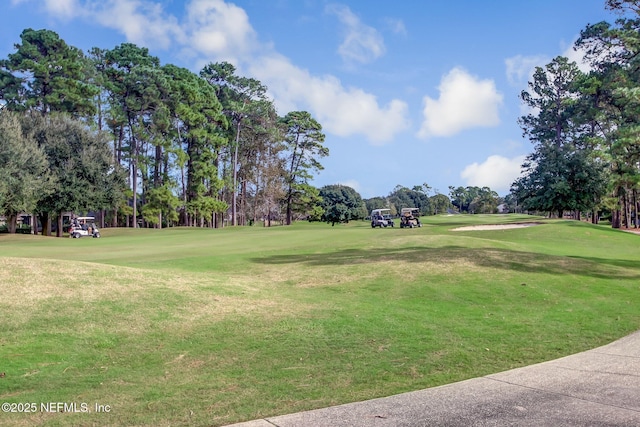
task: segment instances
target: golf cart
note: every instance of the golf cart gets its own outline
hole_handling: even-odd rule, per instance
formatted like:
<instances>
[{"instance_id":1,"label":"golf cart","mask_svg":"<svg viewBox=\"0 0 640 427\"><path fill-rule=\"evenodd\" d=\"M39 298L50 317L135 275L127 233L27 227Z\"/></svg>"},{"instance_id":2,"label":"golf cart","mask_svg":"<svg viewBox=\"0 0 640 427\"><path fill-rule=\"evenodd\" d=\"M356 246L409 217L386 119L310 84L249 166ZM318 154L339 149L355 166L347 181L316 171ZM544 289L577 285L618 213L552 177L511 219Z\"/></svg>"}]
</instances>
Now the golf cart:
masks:
<instances>
[{"instance_id":1,"label":"golf cart","mask_svg":"<svg viewBox=\"0 0 640 427\"><path fill-rule=\"evenodd\" d=\"M72 220L71 225L69 229L69 236L73 238L79 238L87 236L90 236L94 238L99 238L100 234L99 230L96 226L94 220L96 219L93 217L77 217Z\"/></svg>"},{"instance_id":2,"label":"golf cart","mask_svg":"<svg viewBox=\"0 0 640 427\"><path fill-rule=\"evenodd\" d=\"M401 208L400 228L408 228L421 227L422 225L419 219L420 212L418 208Z\"/></svg>"},{"instance_id":3,"label":"golf cart","mask_svg":"<svg viewBox=\"0 0 640 427\"><path fill-rule=\"evenodd\" d=\"M371 227L373 228L378 227L382 228L383 227L394 227L394 223L393 219L391 215L391 209L373 209L370 216L371 218Z\"/></svg>"}]
</instances>

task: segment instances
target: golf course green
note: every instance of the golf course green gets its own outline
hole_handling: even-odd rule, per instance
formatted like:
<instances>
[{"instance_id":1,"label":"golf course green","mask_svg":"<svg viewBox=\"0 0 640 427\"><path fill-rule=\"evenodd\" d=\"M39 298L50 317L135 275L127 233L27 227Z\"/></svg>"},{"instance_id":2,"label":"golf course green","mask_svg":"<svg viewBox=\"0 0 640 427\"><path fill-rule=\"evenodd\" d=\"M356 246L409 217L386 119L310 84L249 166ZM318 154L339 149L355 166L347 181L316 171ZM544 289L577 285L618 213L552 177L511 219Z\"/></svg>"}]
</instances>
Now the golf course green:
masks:
<instances>
[{"instance_id":1,"label":"golf course green","mask_svg":"<svg viewBox=\"0 0 640 427\"><path fill-rule=\"evenodd\" d=\"M544 361L600 346L640 328L640 235L570 220L553 220L523 215L457 215L422 218L422 228L375 228L365 221L338 225L302 222L286 227L173 228L169 229L101 229L101 239L77 239L0 234L0 404L0 426L110 425L115 426L214 426L374 398L445 384ZM524 224L528 227L453 230L483 224Z\"/></svg>"}]
</instances>

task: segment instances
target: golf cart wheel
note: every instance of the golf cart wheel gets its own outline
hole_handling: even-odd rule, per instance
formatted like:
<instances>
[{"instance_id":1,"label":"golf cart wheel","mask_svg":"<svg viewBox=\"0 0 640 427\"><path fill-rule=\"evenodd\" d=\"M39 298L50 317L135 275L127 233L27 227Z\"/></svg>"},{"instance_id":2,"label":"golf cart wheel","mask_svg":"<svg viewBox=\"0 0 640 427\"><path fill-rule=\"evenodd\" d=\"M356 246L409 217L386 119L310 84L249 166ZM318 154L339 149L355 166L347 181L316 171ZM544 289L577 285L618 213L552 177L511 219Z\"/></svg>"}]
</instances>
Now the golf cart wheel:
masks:
<instances>
[{"instance_id":1,"label":"golf cart wheel","mask_svg":"<svg viewBox=\"0 0 640 427\"><path fill-rule=\"evenodd\" d=\"M97 232L92 236L95 238L99 238L101 237L99 232Z\"/></svg>"},{"instance_id":2,"label":"golf cart wheel","mask_svg":"<svg viewBox=\"0 0 640 427\"><path fill-rule=\"evenodd\" d=\"M74 236L72 237L77 239L81 237L82 236L78 233L74 233L73 235Z\"/></svg>"}]
</instances>

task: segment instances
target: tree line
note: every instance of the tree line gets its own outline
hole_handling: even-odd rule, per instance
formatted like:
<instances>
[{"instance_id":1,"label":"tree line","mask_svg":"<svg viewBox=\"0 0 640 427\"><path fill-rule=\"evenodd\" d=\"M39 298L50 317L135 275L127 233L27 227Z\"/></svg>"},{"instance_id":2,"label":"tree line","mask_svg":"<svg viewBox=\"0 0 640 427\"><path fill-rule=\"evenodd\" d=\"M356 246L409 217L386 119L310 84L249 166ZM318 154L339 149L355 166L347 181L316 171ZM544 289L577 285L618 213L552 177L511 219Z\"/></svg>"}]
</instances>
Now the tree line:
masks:
<instances>
[{"instance_id":1,"label":"tree line","mask_svg":"<svg viewBox=\"0 0 640 427\"><path fill-rule=\"evenodd\" d=\"M390 209L391 216L399 216L402 208L417 208L422 216L436 215L448 213L490 214L497 213L502 204L504 211L514 212L516 208L513 197L509 196L503 198L488 187L469 186L465 187L449 186L449 196L441 193L426 183L409 188L398 184L389 195L364 199L353 189L347 186L339 185L329 185L321 188L319 192L321 204L316 214L309 217L310 220L324 221L332 224L366 218L373 209Z\"/></svg>"},{"instance_id":2,"label":"tree line","mask_svg":"<svg viewBox=\"0 0 640 427\"><path fill-rule=\"evenodd\" d=\"M7 217L9 232L15 232L18 214L33 213L42 225L42 233L62 235L64 212L101 212L102 225L159 227L175 225L209 227L251 224L255 222L289 224L297 218L335 223L365 218L373 208L389 207L394 214L404 207L417 207L424 216L455 210L462 212L495 213L499 200L496 193L485 187L450 187L452 199L424 184L409 188L399 185L387 196L364 200L354 189L336 184L318 189L309 184L315 172L322 170L321 159L329 154L321 125L306 111L292 111L281 118L267 95L267 88L258 80L237 75L234 65L225 62L208 64L197 74L171 64L164 65L146 49L127 42L110 49L93 48L86 53L68 44L53 31L25 29L14 52L0 62L0 212Z\"/></svg>"},{"instance_id":3,"label":"tree line","mask_svg":"<svg viewBox=\"0 0 640 427\"><path fill-rule=\"evenodd\" d=\"M544 67L537 67L527 90L522 92L521 99L532 111L518 120L525 135L535 146L523 165L523 176L514 182L511 189L512 195L522 209L556 213L561 218L566 211L574 212L578 219L582 211L589 214L593 222L597 222L602 214L610 215L613 228L639 227L640 149L640 2L636 0L606 0L606 8L620 14L614 24L603 22L587 26L582 32L574 47L585 52L590 65L589 72L583 72L565 57L557 57Z\"/></svg>"},{"instance_id":4,"label":"tree line","mask_svg":"<svg viewBox=\"0 0 640 427\"><path fill-rule=\"evenodd\" d=\"M8 218L10 230L14 230L18 213L31 212L38 216L45 234L50 234L52 220L61 236L63 212L102 212L105 223L115 226L203 226L244 225L259 221L288 224L299 218L336 223L366 216L372 209L387 207L393 211L408 206L419 208L424 216L455 210L459 212L493 213L502 202L511 211L549 212L561 216L566 212L588 213L596 223L603 214L611 214L612 227L638 227L640 172L640 2L636 0L606 0L606 8L621 14L614 24L603 22L587 26L574 46L584 51L591 67L587 73L564 57L556 57L547 65L537 68L520 100L532 111L518 120L524 134L535 146L523 165L523 175L512 184L510 195L502 199L488 187L449 187L449 197L424 184L410 188L398 185L388 196L364 200L352 189L342 186L313 187L310 182L322 168L321 160L329 153L321 125L307 111L294 111L280 117L263 83L237 74L234 65L224 62L207 64L198 74L171 64L163 64L146 49L127 42L112 49L93 48L86 53L68 44L53 31L25 29L11 54L0 63L0 212Z\"/></svg>"},{"instance_id":5,"label":"tree line","mask_svg":"<svg viewBox=\"0 0 640 427\"><path fill-rule=\"evenodd\" d=\"M14 231L18 213L33 212L41 221L44 234L51 234L51 220L57 220L58 236L62 229L63 212L102 212L107 224L115 226L161 226L174 225L219 227L225 224L241 225L262 219L289 224L297 217L306 217L318 203L318 190L308 184L315 173L322 169L321 159L329 154L321 125L307 111L293 111L279 117L263 83L237 75L234 65L225 62L208 64L198 74L171 64L163 64L145 48L126 42L112 49L93 48L87 54L68 44L53 31L27 29L22 32L13 52L0 62L0 212L7 216L10 230Z\"/></svg>"}]
</instances>

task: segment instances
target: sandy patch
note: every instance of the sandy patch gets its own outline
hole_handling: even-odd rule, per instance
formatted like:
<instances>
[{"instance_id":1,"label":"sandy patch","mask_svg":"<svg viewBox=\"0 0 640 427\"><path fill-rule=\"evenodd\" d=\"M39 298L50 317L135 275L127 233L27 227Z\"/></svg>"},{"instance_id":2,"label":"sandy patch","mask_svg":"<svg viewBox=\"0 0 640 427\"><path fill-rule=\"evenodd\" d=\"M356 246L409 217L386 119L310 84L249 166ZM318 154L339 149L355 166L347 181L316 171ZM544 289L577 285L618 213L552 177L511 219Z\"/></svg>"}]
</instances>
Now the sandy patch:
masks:
<instances>
[{"instance_id":1,"label":"sandy patch","mask_svg":"<svg viewBox=\"0 0 640 427\"><path fill-rule=\"evenodd\" d=\"M540 225L540 223L530 222L532 223L522 223L506 224L484 225L471 226L461 227L450 230L451 231L470 231L493 230L501 230L521 228L529 227L533 226Z\"/></svg>"}]
</instances>

